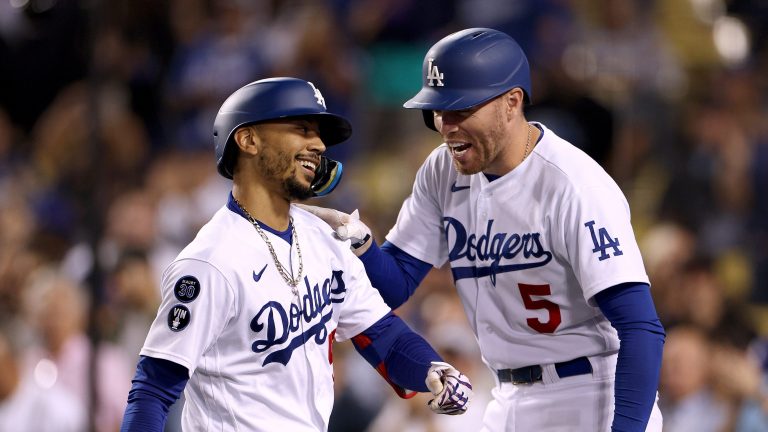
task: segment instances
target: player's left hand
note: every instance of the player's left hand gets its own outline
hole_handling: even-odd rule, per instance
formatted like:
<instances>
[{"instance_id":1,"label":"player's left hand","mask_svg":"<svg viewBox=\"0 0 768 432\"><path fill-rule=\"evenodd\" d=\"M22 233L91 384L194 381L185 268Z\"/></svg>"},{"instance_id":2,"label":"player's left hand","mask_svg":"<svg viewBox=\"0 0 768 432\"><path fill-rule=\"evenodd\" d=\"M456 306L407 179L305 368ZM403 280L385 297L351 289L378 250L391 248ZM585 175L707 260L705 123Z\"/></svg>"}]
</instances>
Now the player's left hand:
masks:
<instances>
[{"instance_id":1,"label":"player's left hand","mask_svg":"<svg viewBox=\"0 0 768 432\"><path fill-rule=\"evenodd\" d=\"M456 415L463 414L468 409L470 400L473 394L472 390L472 386L468 378L448 363L433 361L426 378L425 383L435 397L429 401L428 405L433 412L440 414Z\"/></svg>"}]
</instances>

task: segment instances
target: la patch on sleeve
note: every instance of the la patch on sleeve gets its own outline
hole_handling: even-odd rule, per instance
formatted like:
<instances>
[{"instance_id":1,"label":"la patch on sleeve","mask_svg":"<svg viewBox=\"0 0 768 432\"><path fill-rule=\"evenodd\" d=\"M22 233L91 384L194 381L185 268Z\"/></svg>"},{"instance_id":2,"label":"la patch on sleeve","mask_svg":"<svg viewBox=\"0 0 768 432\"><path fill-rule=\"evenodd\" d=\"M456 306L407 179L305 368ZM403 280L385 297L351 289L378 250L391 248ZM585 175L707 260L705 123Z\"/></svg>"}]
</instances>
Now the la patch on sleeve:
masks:
<instances>
[{"instance_id":1,"label":"la patch on sleeve","mask_svg":"<svg viewBox=\"0 0 768 432\"><path fill-rule=\"evenodd\" d=\"M624 254L619 248L620 244L618 237L612 237L604 227L598 227L597 232L595 229L595 221L591 220L584 224L589 230L594 247L592 250L593 253L601 253L598 257L599 261L611 258L610 249L613 251L613 256L619 256Z\"/></svg>"},{"instance_id":2,"label":"la patch on sleeve","mask_svg":"<svg viewBox=\"0 0 768 432\"><path fill-rule=\"evenodd\" d=\"M167 318L167 322L169 327L171 331L177 332L182 330L188 326L191 320L191 313L187 307L178 303L177 305L173 306L169 312Z\"/></svg>"},{"instance_id":3,"label":"la patch on sleeve","mask_svg":"<svg viewBox=\"0 0 768 432\"><path fill-rule=\"evenodd\" d=\"M174 294L177 299L183 303L188 303L194 301L199 295L201 287L198 279L193 276L182 276L176 283L174 287Z\"/></svg>"}]
</instances>

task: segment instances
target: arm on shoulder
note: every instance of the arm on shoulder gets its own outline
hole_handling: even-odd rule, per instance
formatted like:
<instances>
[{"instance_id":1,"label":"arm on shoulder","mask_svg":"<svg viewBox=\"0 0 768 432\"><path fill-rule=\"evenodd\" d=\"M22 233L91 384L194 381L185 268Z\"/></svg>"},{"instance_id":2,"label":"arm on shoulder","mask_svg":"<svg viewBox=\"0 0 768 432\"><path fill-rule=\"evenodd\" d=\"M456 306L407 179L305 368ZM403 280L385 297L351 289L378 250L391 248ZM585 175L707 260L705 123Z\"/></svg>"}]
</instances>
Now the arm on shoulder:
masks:
<instances>
[{"instance_id":1,"label":"arm on shoulder","mask_svg":"<svg viewBox=\"0 0 768 432\"><path fill-rule=\"evenodd\" d=\"M372 285L378 290L389 307L395 310L407 301L433 266L410 255L393 244L387 241L379 248L375 241L371 241L369 249L360 256Z\"/></svg>"}]
</instances>

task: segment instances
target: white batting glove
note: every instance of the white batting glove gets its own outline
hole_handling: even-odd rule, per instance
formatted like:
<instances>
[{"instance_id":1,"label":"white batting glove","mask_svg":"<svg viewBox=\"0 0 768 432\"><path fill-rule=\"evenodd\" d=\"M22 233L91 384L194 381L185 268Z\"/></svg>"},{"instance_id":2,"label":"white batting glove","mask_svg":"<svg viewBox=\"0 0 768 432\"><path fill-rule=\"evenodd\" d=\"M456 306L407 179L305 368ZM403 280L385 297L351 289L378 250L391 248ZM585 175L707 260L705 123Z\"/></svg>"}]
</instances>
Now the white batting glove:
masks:
<instances>
[{"instance_id":1,"label":"white batting glove","mask_svg":"<svg viewBox=\"0 0 768 432\"><path fill-rule=\"evenodd\" d=\"M429 401L428 405L431 410L438 414L458 415L464 413L468 409L470 400L473 395L472 386L468 378L449 364L444 362L437 362L433 361L426 378L425 383L435 397Z\"/></svg>"},{"instance_id":2,"label":"white batting glove","mask_svg":"<svg viewBox=\"0 0 768 432\"><path fill-rule=\"evenodd\" d=\"M334 209L302 204L296 204L301 208L306 210L320 218L328 224L335 232L338 238L351 241L351 248L357 255L361 255L367 248L366 246L371 238L371 229L359 219L359 213L357 209L351 214L347 214Z\"/></svg>"}]
</instances>

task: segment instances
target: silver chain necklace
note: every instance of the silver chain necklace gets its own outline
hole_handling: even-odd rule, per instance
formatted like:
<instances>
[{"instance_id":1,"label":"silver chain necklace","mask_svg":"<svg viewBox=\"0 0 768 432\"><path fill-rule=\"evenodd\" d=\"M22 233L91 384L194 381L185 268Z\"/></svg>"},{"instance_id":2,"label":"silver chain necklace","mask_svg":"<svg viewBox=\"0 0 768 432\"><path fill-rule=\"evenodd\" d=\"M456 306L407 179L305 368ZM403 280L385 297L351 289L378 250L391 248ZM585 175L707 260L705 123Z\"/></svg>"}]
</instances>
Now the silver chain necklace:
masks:
<instances>
[{"instance_id":1,"label":"silver chain necklace","mask_svg":"<svg viewBox=\"0 0 768 432\"><path fill-rule=\"evenodd\" d=\"M531 136L531 126L532 125L528 124L527 132L527 139L524 154L521 160L521 163L526 159L529 153Z\"/></svg>"},{"instance_id":2,"label":"silver chain necklace","mask_svg":"<svg viewBox=\"0 0 768 432\"><path fill-rule=\"evenodd\" d=\"M284 280L291 288L293 294L298 296L298 291L297 287L302 277L303 271L303 262L298 238L297 231L291 216L289 216L289 227L293 225L292 234L292 241L296 246L296 248L299 264L298 276L294 279L292 275L279 260L272 244L263 230L257 222L237 199L233 199L265 242L271 254L278 271Z\"/></svg>"}]
</instances>

